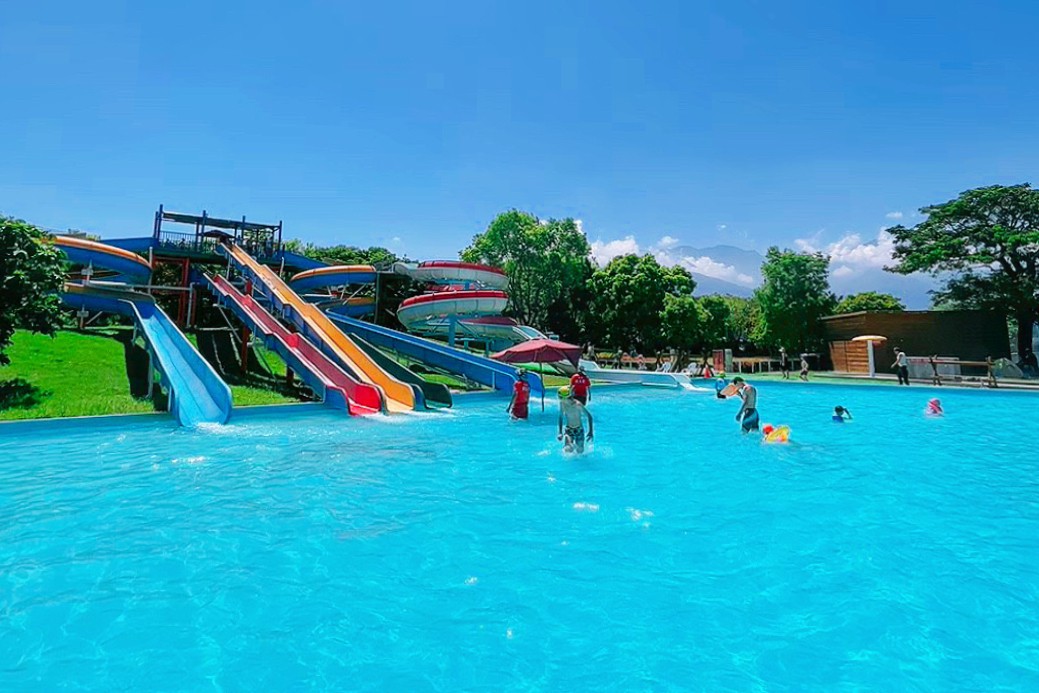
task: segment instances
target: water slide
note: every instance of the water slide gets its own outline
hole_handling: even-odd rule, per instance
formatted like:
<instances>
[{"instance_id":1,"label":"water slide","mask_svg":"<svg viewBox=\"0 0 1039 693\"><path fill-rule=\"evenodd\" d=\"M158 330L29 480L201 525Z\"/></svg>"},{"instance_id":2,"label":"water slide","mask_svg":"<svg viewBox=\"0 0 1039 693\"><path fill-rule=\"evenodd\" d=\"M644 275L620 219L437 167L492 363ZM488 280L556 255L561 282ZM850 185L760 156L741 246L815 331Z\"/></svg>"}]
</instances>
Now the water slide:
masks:
<instances>
[{"instance_id":1,"label":"water slide","mask_svg":"<svg viewBox=\"0 0 1039 693\"><path fill-rule=\"evenodd\" d=\"M382 395L377 388L357 381L345 372L323 353L300 335L292 333L252 297L243 294L222 276L205 275L205 279L221 304L230 308L236 315L254 334L261 335L266 347L275 351L286 363L322 400L327 406L348 411L352 415L376 413L382 410Z\"/></svg>"},{"instance_id":2,"label":"water slide","mask_svg":"<svg viewBox=\"0 0 1039 693\"><path fill-rule=\"evenodd\" d=\"M514 320L501 315L507 305L508 297L504 290L508 285L508 279L503 270L485 265L455 261L429 261L416 264L396 263L393 268L395 272L427 284L432 291L405 300L399 305L397 317L407 330L423 335L447 337L450 343L457 336L510 344L546 336L533 328L520 325Z\"/></svg>"},{"instance_id":3,"label":"water slide","mask_svg":"<svg viewBox=\"0 0 1039 693\"><path fill-rule=\"evenodd\" d=\"M363 382L378 387L384 393L384 402L388 411L401 412L424 408L424 397L420 388L413 384L403 382L385 371L362 349L345 334L339 330L319 308L307 302L292 290L274 271L258 262L237 245L225 244L220 249L241 271L254 280L257 289L270 299L275 311L280 312L295 325L306 339L310 339L328 356L340 366Z\"/></svg>"},{"instance_id":4,"label":"water slide","mask_svg":"<svg viewBox=\"0 0 1039 693\"><path fill-rule=\"evenodd\" d=\"M414 384L422 391L427 406L434 407L452 407L453 401L449 388L445 384L429 382L419 375L410 370L391 358L376 347L355 334L350 337L360 347L385 370L401 381Z\"/></svg>"},{"instance_id":5,"label":"water slide","mask_svg":"<svg viewBox=\"0 0 1039 693\"><path fill-rule=\"evenodd\" d=\"M73 308L124 315L132 318L152 357L152 363L160 375L160 382L169 394L169 409L179 423L184 426L195 426L201 423L226 423L230 418L232 402L230 389L150 296L122 289L100 287L90 284L68 283L62 296L63 302ZM105 260L100 258L97 265Z\"/></svg>"},{"instance_id":6,"label":"water slide","mask_svg":"<svg viewBox=\"0 0 1039 693\"><path fill-rule=\"evenodd\" d=\"M352 335L358 336L372 344L401 353L430 366L468 379L496 390L510 393L516 380L515 367L458 349L450 347L442 343L336 314L328 314L330 318L341 328ZM527 379L534 395L540 395L542 389L541 380L529 373Z\"/></svg>"},{"instance_id":7,"label":"water slide","mask_svg":"<svg viewBox=\"0 0 1039 693\"><path fill-rule=\"evenodd\" d=\"M71 236L56 236L53 243L63 251L71 263L88 268L83 274L93 279L103 279L133 284L147 284L151 275L151 267L147 260L131 251L102 243Z\"/></svg>"}]
</instances>

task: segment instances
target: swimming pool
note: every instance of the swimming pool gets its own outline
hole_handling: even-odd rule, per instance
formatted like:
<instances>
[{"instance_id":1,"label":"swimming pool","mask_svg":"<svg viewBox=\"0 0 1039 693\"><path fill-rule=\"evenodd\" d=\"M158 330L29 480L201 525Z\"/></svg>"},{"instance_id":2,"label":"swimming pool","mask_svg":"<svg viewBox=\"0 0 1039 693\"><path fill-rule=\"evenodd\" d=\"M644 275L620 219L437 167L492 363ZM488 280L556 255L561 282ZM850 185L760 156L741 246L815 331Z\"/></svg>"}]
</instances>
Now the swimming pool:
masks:
<instances>
[{"instance_id":1,"label":"swimming pool","mask_svg":"<svg viewBox=\"0 0 1039 693\"><path fill-rule=\"evenodd\" d=\"M762 421L792 425L794 445L765 446L736 432L735 405L702 393L640 390L599 391L591 405L599 428L595 450L582 458L564 458L557 448L553 411L525 423L508 423L499 397L462 397L452 412L387 419L348 419L318 410L272 414L194 433L154 420L67 431L0 428L0 689L13 690L61 688L457 690L461 689L946 690L1039 690L1039 447L1008 422L1034 422L1035 399L1018 393L942 391L946 419L925 419L921 412L931 390L766 384L760 388ZM855 421L841 426L829 421L835 403L851 408Z\"/></svg>"}]
</instances>

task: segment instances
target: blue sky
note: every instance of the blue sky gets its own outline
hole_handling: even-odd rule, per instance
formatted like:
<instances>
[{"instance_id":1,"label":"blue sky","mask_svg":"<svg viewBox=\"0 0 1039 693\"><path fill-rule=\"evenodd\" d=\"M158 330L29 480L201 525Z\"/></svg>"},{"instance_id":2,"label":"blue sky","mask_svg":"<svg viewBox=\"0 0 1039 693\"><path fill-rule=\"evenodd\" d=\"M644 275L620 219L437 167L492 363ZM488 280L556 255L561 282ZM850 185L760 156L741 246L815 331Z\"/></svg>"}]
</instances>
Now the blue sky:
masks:
<instances>
[{"instance_id":1,"label":"blue sky","mask_svg":"<svg viewBox=\"0 0 1039 693\"><path fill-rule=\"evenodd\" d=\"M452 256L499 211L515 206L545 217L576 216L601 254L612 242L666 254L667 244L706 247L721 242L761 250L772 244L834 251L836 283L880 275L885 238L877 232L896 215L911 223L915 209L977 185L1031 181L1039 152L1035 115L1039 92L1033 34L1039 15L1036 3L894 2L469 3L188 2L9 3L0 26L1 131L0 211L52 228L81 228L112 237L147 234L155 207L286 222L287 234L319 243L387 244L416 258Z\"/></svg>"}]
</instances>

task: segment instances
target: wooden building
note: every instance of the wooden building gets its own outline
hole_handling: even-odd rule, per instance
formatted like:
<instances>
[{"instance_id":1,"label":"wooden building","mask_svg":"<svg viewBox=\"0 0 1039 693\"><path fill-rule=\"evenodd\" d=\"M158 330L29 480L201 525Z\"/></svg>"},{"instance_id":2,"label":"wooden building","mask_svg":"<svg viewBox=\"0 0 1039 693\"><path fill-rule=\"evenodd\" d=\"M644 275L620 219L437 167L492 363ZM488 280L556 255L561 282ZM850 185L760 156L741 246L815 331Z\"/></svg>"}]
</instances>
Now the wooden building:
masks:
<instances>
[{"instance_id":1,"label":"wooden building","mask_svg":"<svg viewBox=\"0 0 1039 693\"><path fill-rule=\"evenodd\" d=\"M883 342L874 344L876 372L888 372L890 364L894 362L896 348L901 347L909 356L928 356L934 354L947 358L956 358L968 361L982 361L989 356L995 359L1010 356L1008 328L1005 316L987 311L956 310L950 311L859 312L822 318L834 370L852 373L868 373L867 342L851 342L854 337L864 335L878 335L888 338Z\"/></svg>"}]
</instances>

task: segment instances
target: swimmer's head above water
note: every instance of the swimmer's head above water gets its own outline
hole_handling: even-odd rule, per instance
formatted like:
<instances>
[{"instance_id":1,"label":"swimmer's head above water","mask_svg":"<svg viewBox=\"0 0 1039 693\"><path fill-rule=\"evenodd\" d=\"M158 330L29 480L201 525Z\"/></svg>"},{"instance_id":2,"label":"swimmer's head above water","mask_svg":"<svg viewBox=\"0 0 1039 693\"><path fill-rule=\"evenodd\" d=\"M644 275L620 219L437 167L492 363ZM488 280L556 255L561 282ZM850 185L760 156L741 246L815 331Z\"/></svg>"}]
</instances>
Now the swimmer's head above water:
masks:
<instances>
[{"instance_id":1,"label":"swimmer's head above water","mask_svg":"<svg viewBox=\"0 0 1039 693\"><path fill-rule=\"evenodd\" d=\"M571 395L570 389L566 386L558 388L557 392L559 399L568 399Z\"/></svg>"}]
</instances>

